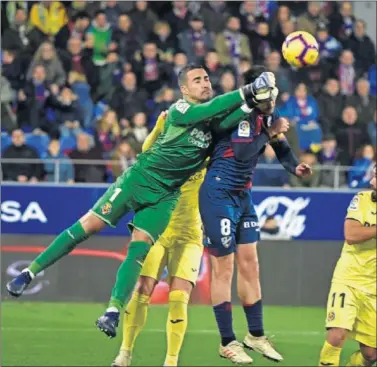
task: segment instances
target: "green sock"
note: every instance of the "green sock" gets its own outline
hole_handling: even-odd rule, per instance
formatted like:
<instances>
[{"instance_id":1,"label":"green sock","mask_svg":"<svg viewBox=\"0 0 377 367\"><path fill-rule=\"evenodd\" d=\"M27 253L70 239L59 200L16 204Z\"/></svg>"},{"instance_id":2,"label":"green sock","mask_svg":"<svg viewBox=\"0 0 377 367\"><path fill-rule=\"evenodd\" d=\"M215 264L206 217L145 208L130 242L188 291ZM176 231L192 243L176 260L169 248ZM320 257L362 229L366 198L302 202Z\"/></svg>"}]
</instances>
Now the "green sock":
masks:
<instances>
[{"instance_id":1,"label":"green sock","mask_svg":"<svg viewBox=\"0 0 377 367\"><path fill-rule=\"evenodd\" d=\"M80 222L77 222L74 224L59 235L49 246L46 250L39 255L29 267L29 270L35 275L42 271L53 264L64 256L71 252L78 244L86 240L88 236L85 231Z\"/></svg>"},{"instance_id":2,"label":"green sock","mask_svg":"<svg viewBox=\"0 0 377 367\"><path fill-rule=\"evenodd\" d=\"M119 311L123 308L125 303L130 297L134 289L140 274L143 263L151 247L147 242L139 241L130 242L126 259L122 263L118 270L115 285L112 291L112 295L109 303L109 307L116 307Z\"/></svg>"}]
</instances>

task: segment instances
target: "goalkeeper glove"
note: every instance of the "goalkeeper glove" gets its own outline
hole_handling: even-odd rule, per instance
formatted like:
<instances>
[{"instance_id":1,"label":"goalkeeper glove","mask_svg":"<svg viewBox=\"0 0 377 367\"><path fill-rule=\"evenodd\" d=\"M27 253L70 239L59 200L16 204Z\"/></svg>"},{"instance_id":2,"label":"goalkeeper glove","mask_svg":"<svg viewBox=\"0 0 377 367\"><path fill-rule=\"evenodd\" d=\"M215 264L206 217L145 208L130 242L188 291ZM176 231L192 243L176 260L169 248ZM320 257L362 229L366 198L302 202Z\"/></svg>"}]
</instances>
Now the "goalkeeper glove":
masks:
<instances>
[{"instance_id":1,"label":"goalkeeper glove","mask_svg":"<svg viewBox=\"0 0 377 367\"><path fill-rule=\"evenodd\" d=\"M273 88L274 88L276 83L274 74L270 72L264 72L252 83L245 86L241 88L241 92L243 95L246 103L249 108L253 108L258 104L271 100Z\"/></svg>"}]
</instances>

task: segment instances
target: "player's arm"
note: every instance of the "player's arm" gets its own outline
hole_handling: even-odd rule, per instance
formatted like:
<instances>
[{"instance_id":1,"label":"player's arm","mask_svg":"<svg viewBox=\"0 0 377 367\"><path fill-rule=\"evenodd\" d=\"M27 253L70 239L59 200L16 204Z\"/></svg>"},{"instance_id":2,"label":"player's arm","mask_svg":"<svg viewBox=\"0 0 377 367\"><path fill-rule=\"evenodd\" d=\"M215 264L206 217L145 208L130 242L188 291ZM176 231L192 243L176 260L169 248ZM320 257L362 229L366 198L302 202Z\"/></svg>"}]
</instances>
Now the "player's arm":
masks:
<instances>
[{"instance_id":1,"label":"player's arm","mask_svg":"<svg viewBox=\"0 0 377 367\"><path fill-rule=\"evenodd\" d=\"M240 106L245 103L249 108L253 108L258 104L271 99L272 90L275 86L275 78L273 73L266 72L261 74L252 84L248 84L238 90L230 92L220 96L216 97L210 101L202 104L190 104L183 100L178 101L170 111L169 117L172 118L173 124L182 126L183 125L193 125L201 122L207 120L222 116L227 113L232 112L233 109Z\"/></svg>"},{"instance_id":2,"label":"player's arm","mask_svg":"<svg viewBox=\"0 0 377 367\"><path fill-rule=\"evenodd\" d=\"M231 130L238 126L239 122L247 118L248 114L253 110L249 109L245 104L240 107L237 107L234 111L230 113L215 119L211 123L211 129L216 133L222 133L228 130Z\"/></svg>"},{"instance_id":3,"label":"player's arm","mask_svg":"<svg viewBox=\"0 0 377 367\"><path fill-rule=\"evenodd\" d=\"M350 245L361 244L371 239L376 238L376 226L368 227L364 227L364 215L363 194L361 193L354 197L352 201L349 206L344 226L344 235L346 242Z\"/></svg>"},{"instance_id":4,"label":"player's arm","mask_svg":"<svg viewBox=\"0 0 377 367\"><path fill-rule=\"evenodd\" d=\"M142 151L144 152L150 149L151 147L158 138L163 131L164 129L167 114L166 110L159 115L159 116L155 125L155 126L151 132L147 137L144 142L142 147Z\"/></svg>"},{"instance_id":5,"label":"player's arm","mask_svg":"<svg viewBox=\"0 0 377 367\"><path fill-rule=\"evenodd\" d=\"M280 134L275 138L270 141L271 146L275 152L276 156L281 164L285 169L287 171L292 174L296 175L296 168L300 163L298 159L292 150L289 144L284 135L285 134Z\"/></svg>"}]
</instances>

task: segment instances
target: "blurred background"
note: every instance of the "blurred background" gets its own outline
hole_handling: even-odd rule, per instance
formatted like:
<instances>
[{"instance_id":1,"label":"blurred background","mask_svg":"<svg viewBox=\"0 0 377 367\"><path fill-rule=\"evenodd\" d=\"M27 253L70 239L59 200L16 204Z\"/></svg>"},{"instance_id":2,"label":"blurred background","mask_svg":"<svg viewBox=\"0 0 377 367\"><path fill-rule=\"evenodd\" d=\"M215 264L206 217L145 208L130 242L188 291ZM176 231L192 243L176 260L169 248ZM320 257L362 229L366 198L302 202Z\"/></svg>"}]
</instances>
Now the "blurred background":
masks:
<instances>
[{"instance_id":1,"label":"blurred background","mask_svg":"<svg viewBox=\"0 0 377 367\"><path fill-rule=\"evenodd\" d=\"M279 90L278 109L292 123L287 138L300 160L315 166L313 177L300 179L287 174L279 164L272 149L268 147L258 166L253 182L254 199L262 228L262 241L259 247L264 301L266 305L291 306L282 314L267 308L268 319L285 320L289 325L278 326L281 338L289 327L303 350L312 351L312 360L289 361L287 365L315 365L317 357L310 348L323 342L324 307L333 269L343 243L343 221L347 207L355 191L368 188L375 162L376 138L376 2L322 1L257 1L60 1L1 1L1 153L2 297L5 282L16 275L59 233L87 211L104 191L124 170L133 165L144 141L159 114L179 98L177 74L189 62L201 63L206 67L217 95L233 90L242 83L242 74L257 64L263 64L276 75ZM25 297L27 301L47 301L106 302L117 267L124 256L128 235L125 223L133 217L131 213L114 229L106 229L101 236L96 236L56 266L41 275ZM297 70L286 64L281 54L281 46L286 36L296 30L308 31L316 37L320 46L320 57L316 65ZM11 325L17 317L3 311L8 353L6 364L21 365L14 343L23 331ZM208 258L205 254L192 302L209 304L209 283ZM77 365L77 360L70 361L72 343L60 344L62 359L54 365ZM167 301L167 283L161 282L153 300L156 304ZM199 327L216 328L209 316ZM304 313L315 324L300 324ZM311 307L309 311L295 312L296 306ZM35 365L52 362L31 358ZM44 343L46 338L38 334L35 342ZM196 362L194 351L188 359L193 366ZM91 355L78 363L90 363ZM42 326L48 329L53 323Z\"/></svg>"}]
</instances>

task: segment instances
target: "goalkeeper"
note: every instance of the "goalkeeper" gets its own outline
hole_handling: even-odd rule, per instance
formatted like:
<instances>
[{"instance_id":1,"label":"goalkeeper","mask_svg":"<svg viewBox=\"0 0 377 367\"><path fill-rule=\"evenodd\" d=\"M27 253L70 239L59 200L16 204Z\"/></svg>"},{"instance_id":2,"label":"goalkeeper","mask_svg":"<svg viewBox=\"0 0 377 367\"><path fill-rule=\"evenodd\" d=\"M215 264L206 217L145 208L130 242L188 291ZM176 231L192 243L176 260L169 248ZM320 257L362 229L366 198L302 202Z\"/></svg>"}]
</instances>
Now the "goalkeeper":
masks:
<instances>
[{"instance_id":1,"label":"goalkeeper","mask_svg":"<svg viewBox=\"0 0 377 367\"><path fill-rule=\"evenodd\" d=\"M179 353L182 345L188 322L187 307L192 289L196 282L199 271L203 249L203 240L198 201L199 188L204 178L205 168L193 175L189 179L181 188L181 194L168 226L164 233L151 249L143 265L139 282L128 305L123 321L123 341L120 351L113 364L114 367L129 366L131 362L132 352L136 338L145 324L150 300L155 287L161 278L165 265L168 269L170 290L169 295L169 312L166 326L167 338L167 351L164 366L177 366ZM143 145L143 151L149 149L162 132L164 128L166 113L162 113L159 117L155 127Z\"/></svg>"},{"instance_id":2,"label":"goalkeeper","mask_svg":"<svg viewBox=\"0 0 377 367\"><path fill-rule=\"evenodd\" d=\"M236 126L244 113L240 107L244 104L250 107L270 98L272 89L275 85L275 78L272 73L264 73L253 83L208 101L212 98L212 88L207 72L201 67L189 65L181 70L178 77L183 98L170 108L163 133L151 149L139 155L138 159L134 166L124 172L108 189L91 210L58 236L44 252L40 254L30 266L22 271L20 275L7 284L8 293L18 298L28 286L36 275L69 253L79 244L108 225L115 226L120 219L130 211L134 211L135 215L131 224L132 236L127 256L119 268L108 307L103 315L96 322L97 327L109 337L115 337L121 310L133 291L140 274L142 265L152 245L161 235L167 226L178 199L181 186L196 172L201 169L203 163L210 153L212 145L210 122L219 121L225 128Z\"/></svg>"}]
</instances>

